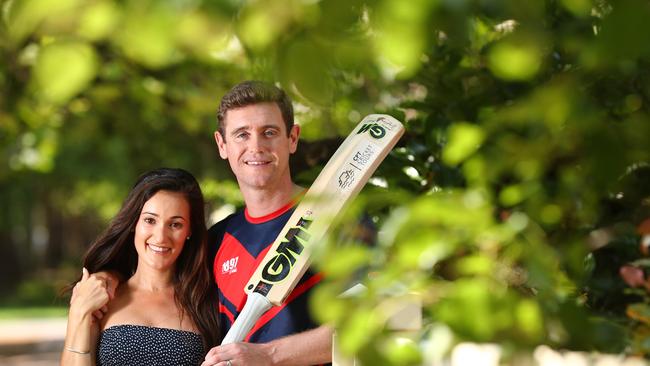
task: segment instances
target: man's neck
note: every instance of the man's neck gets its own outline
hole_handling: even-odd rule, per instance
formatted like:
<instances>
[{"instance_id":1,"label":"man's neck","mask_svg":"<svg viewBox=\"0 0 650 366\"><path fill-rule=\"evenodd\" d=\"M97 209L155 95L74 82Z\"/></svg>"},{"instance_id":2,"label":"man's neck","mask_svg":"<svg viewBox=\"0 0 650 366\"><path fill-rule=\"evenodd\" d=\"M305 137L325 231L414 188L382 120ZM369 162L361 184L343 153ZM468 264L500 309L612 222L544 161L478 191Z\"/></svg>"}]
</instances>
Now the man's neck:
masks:
<instances>
[{"instance_id":1,"label":"man's neck","mask_svg":"<svg viewBox=\"0 0 650 366\"><path fill-rule=\"evenodd\" d=\"M288 184L276 185L278 186L268 189L252 189L242 190L242 192L248 213L251 217L261 217L274 212L284 206L297 196L304 189L290 181Z\"/></svg>"}]
</instances>

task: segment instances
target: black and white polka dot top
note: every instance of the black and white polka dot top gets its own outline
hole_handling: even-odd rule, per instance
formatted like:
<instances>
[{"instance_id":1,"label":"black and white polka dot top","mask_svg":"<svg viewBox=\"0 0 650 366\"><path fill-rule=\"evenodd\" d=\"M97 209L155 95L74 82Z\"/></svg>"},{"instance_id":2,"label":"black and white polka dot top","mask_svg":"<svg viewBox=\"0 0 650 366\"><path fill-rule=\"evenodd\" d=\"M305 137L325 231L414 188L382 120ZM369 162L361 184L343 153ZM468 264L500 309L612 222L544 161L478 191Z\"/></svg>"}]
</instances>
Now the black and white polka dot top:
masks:
<instances>
[{"instance_id":1,"label":"black and white polka dot top","mask_svg":"<svg viewBox=\"0 0 650 366\"><path fill-rule=\"evenodd\" d=\"M204 357L204 350L201 336L193 332L173 329L134 325L115 325L102 331L99 340L97 355L97 365L108 366L118 366L137 365L141 366L176 365L200 365Z\"/></svg>"}]
</instances>

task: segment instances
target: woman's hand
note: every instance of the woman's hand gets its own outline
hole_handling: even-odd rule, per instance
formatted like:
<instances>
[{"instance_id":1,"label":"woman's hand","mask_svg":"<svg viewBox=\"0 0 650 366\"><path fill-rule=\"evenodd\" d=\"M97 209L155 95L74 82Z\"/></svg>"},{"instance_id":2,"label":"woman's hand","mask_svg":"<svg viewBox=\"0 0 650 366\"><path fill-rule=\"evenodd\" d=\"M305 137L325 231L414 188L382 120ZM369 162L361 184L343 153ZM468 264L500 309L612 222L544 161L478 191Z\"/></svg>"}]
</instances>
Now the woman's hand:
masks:
<instances>
[{"instance_id":1,"label":"woman's hand","mask_svg":"<svg viewBox=\"0 0 650 366\"><path fill-rule=\"evenodd\" d=\"M73 290L73 295L70 302L70 316L83 318L93 314L102 314L101 309L105 308L111 298L109 291L108 281L103 277L94 275L90 275L86 268L83 268L82 277L80 281L75 286Z\"/></svg>"}]
</instances>

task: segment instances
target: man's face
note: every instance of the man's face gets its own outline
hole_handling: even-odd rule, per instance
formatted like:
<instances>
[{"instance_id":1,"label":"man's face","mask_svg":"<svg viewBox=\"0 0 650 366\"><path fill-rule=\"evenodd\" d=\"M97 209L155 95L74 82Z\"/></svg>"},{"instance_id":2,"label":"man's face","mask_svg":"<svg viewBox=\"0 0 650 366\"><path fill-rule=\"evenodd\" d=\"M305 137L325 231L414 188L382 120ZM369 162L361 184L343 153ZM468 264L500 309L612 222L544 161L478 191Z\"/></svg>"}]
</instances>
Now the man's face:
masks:
<instances>
[{"instance_id":1,"label":"man's face","mask_svg":"<svg viewBox=\"0 0 650 366\"><path fill-rule=\"evenodd\" d=\"M228 160L241 188L264 189L270 188L275 184L284 184L290 181L289 156L296 151L299 133L299 127L295 124L287 137L286 128L279 107L274 103L260 103L230 110L226 113L223 130L224 137L217 131L215 137L221 158Z\"/></svg>"}]
</instances>

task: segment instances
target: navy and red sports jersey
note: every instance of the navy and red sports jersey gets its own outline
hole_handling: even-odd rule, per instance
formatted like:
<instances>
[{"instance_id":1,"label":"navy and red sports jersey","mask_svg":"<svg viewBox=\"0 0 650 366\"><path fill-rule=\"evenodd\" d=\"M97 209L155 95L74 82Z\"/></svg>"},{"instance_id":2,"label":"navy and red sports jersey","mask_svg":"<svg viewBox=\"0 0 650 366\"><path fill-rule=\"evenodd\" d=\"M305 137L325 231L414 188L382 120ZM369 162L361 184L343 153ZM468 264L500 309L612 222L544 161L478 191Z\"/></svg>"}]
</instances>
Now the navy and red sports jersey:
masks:
<instances>
[{"instance_id":1,"label":"navy and red sports jersey","mask_svg":"<svg viewBox=\"0 0 650 366\"><path fill-rule=\"evenodd\" d=\"M266 216L256 218L250 217L246 210L238 212L211 227L209 231L209 246L214 256L213 268L215 280L218 288L220 318L223 334L227 332L244 306L247 297L244 287L295 209L294 201ZM309 315L308 306L308 298L310 291L320 280L322 276L308 270L282 306L273 307L261 317L246 337L244 341L255 343L267 342L288 335L314 328L318 326Z\"/></svg>"}]
</instances>

